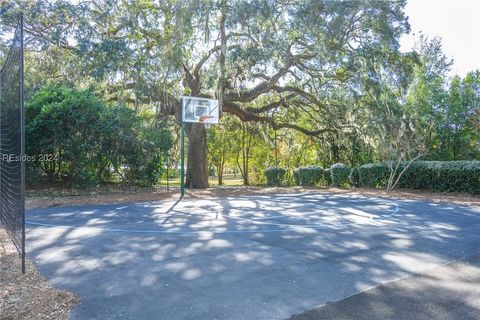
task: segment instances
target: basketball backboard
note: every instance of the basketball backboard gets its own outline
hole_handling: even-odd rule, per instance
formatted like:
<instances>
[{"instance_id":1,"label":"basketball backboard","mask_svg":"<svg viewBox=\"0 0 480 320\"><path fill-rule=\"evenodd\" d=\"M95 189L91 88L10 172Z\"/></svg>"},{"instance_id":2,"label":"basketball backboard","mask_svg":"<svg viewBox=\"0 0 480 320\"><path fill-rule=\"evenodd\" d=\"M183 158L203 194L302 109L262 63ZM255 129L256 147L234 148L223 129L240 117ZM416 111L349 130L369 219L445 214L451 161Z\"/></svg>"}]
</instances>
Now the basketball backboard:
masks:
<instances>
[{"instance_id":1,"label":"basketball backboard","mask_svg":"<svg viewBox=\"0 0 480 320\"><path fill-rule=\"evenodd\" d=\"M219 122L219 115L218 100L214 100L205 98L184 96L182 99L182 121L185 122L203 123L210 124Z\"/></svg>"}]
</instances>

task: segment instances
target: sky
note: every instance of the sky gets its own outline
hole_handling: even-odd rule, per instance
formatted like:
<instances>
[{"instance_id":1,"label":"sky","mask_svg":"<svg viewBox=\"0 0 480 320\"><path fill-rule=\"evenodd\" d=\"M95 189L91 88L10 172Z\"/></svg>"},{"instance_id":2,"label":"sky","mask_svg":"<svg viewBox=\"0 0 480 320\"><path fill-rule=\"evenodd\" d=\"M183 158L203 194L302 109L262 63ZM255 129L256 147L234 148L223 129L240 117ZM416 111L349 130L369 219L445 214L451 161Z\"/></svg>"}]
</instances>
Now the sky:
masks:
<instances>
[{"instance_id":1,"label":"sky","mask_svg":"<svg viewBox=\"0 0 480 320\"><path fill-rule=\"evenodd\" d=\"M404 35L400 41L402 51L408 51L414 46L415 40L418 40L419 32L421 31L430 38L437 36L442 39L443 48L446 55L454 60L451 70L451 75L459 75L463 77L466 73L473 70L480 69L480 0L408 0L406 7L406 14L408 15L411 31L409 35Z\"/></svg>"}]
</instances>

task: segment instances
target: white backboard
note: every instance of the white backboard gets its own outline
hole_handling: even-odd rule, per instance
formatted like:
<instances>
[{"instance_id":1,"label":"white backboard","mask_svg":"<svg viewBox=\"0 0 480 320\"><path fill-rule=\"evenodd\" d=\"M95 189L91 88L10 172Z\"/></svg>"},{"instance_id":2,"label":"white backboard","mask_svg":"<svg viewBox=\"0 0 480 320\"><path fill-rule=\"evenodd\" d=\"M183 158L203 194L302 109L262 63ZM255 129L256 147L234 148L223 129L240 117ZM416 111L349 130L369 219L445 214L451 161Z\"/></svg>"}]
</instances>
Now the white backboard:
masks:
<instances>
[{"instance_id":1,"label":"white backboard","mask_svg":"<svg viewBox=\"0 0 480 320\"><path fill-rule=\"evenodd\" d=\"M182 98L182 121L185 122L203 123L210 124L219 122L219 113L218 100L214 100L205 98L184 96Z\"/></svg>"}]
</instances>

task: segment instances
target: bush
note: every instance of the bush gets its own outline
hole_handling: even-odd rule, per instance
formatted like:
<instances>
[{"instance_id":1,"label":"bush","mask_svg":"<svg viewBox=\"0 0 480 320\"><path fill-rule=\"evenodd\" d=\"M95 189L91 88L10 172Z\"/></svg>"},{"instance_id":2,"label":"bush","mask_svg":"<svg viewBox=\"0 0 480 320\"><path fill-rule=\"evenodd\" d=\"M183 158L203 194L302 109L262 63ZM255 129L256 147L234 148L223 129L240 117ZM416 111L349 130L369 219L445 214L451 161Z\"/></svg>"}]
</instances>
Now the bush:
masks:
<instances>
[{"instance_id":1,"label":"bush","mask_svg":"<svg viewBox=\"0 0 480 320\"><path fill-rule=\"evenodd\" d=\"M173 143L173 136L167 128L156 121L154 112L148 111L137 113L124 105L111 105L98 99L91 90L79 90L64 86L46 86L33 94L26 103L25 113L26 119L25 133L26 153L39 159L40 155L50 154L57 160L46 163L36 162L28 162L26 165L28 185L43 184L44 180L54 183L64 183L76 186L89 186L120 181L125 184L154 185L157 181L163 168L162 156L170 149Z\"/></svg>"},{"instance_id":2,"label":"bush","mask_svg":"<svg viewBox=\"0 0 480 320\"><path fill-rule=\"evenodd\" d=\"M480 161L416 161L405 171L398 182L397 187L403 188L418 189L436 191L459 192L480 193ZM360 185L364 187L374 187L372 188L386 187L390 173L390 168L389 163L377 163L373 164L367 164L358 168L360 181ZM400 163L397 173L400 173L408 163Z\"/></svg>"},{"instance_id":3,"label":"bush","mask_svg":"<svg viewBox=\"0 0 480 320\"><path fill-rule=\"evenodd\" d=\"M349 178L349 182L351 186L358 187L360 186L360 181L359 172L358 168L352 168L350 172Z\"/></svg>"},{"instance_id":4,"label":"bush","mask_svg":"<svg viewBox=\"0 0 480 320\"><path fill-rule=\"evenodd\" d=\"M359 178L359 182L360 186L364 187L375 188L381 188L386 187L390 173L390 169L387 163L372 163L363 165L358 168Z\"/></svg>"},{"instance_id":5,"label":"bush","mask_svg":"<svg viewBox=\"0 0 480 320\"><path fill-rule=\"evenodd\" d=\"M302 186L314 186L318 184L323 177L324 173L324 169L318 166L306 166L300 167L295 169L293 175L294 173L294 178L297 185Z\"/></svg>"},{"instance_id":6,"label":"bush","mask_svg":"<svg viewBox=\"0 0 480 320\"><path fill-rule=\"evenodd\" d=\"M332 181L330 169L324 169L323 179L324 179L326 186L330 186L332 183Z\"/></svg>"},{"instance_id":7,"label":"bush","mask_svg":"<svg viewBox=\"0 0 480 320\"><path fill-rule=\"evenodd\" d=\"M332 165L330 169L332 182L333 186L337 187L341 187L347 184L348 184L348 180L350 172L350 168L349 167L342 163L337 163L333 165Z\"/></svg>"},{"instance_id":8,"label":"bush","mask_svg":"<svg viewBox=\"0 0 480 320\"><path fill-rule=\"evenodd\" d=\"M271 168L267 168L264 172L267 179L267 185L270 186L277 186L281 185L286 173L286 169L279 167L269 167Z\"/></svg>"},{"instance_id":9,"label":"bush","mask_svg":"<svg viewBox=\"0 0 480 320\"><path fill-rule=\"evenodd\" d=\"M398 186L403 188L422 189L436 191L459 192L480 193L480 161L416 161L406 171L400 180Z\"/></svg>"}]
</instances>

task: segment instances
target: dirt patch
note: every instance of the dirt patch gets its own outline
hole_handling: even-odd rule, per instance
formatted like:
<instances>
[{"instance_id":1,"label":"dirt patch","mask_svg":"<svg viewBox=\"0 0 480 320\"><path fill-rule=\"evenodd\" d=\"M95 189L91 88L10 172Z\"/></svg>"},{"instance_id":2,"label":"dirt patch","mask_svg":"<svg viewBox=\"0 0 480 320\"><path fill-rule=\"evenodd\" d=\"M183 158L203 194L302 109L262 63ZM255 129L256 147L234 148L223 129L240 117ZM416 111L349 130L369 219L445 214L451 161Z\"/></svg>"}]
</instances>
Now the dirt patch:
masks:
<instances>
[{"instance_id":1,"label":"dirt patch","mask_svg":"<svg viewBox=\"0 0 480 320\"><path fill-rule=\"evenodd\" d=\"M123 193L101 194L79 195L56 195L50 196L46 195L39 197L27 195L26 204L26 209L54 207L64 207L84 205L110 204L121 203L130 203L150 201L155 201L178 198L178 193L151 191L153 192Z\"/></svg>"},{"instance_id":2,"label":"dirt patch","mask_svg":"<svg viewBox=\"0 0 480 320\"><path fill-rule=\"evenodd\" d=\"M284 187L273 188L257 187L231 187L221 188L217 187L203 190L187 190L185 197L186 199L205 198L211 198L221 196L252 195L257 195L273 193L319 192L326 192L356 194L367 196L384 197L400 199L407 199L425 201L442 202L466 205L473 205L480 206L480 196L463 193L439 193L415 190L402 190L388 191L376 189L348 189L326 188ZM52 196L44 195L40 197L35 196L27 197L26 205L27 209L53 207L65 207L83 205L130 203L152 201L169 200L178 199L179 192L172 191L168 192L159 190L153 190L151 191L130 192L126 193L116 192L108 194L66 195L54 195Z\"/></svg>"},{"instance_id":3,"label":"dirt patch","mask_svg":"<svg viewBox=\"0 0 480 320\"><path fill-rule=\"evenodd\" d=\"M0 227L0 320L53 319L67 319L71 308L78 302L78 298L71 293L53 288L38 272L33 264L27 258L26 265L26 274L21 274L21 261L17 252L5 230Z\"/></svg>"}]
</instances>

